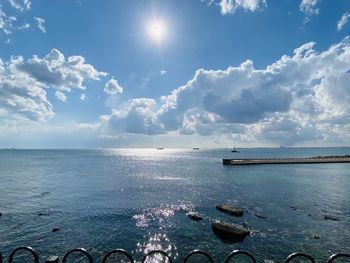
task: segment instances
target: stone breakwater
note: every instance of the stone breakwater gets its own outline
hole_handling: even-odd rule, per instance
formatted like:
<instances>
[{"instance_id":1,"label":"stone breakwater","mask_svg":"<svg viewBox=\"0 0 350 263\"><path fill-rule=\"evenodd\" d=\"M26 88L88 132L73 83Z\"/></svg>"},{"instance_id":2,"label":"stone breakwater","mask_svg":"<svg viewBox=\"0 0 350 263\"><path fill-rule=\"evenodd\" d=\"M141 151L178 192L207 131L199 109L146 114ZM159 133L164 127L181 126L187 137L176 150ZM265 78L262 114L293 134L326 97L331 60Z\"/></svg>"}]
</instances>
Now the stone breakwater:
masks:
<instances>
[{"instance_id":1,"label":"stone breakwater","mask_svg":"<svg viewBox=\"0 0 350 263\"><path fill-rule=\"evenodd\" d=\"M350 163L350 155L344 155L340 156L321 156L301 158L265 158L261 159L259 158L237 159L223 159L223 164L226 165L247 165L270 164L300 164L323 163Z\"/></svg>"}]
</instances>

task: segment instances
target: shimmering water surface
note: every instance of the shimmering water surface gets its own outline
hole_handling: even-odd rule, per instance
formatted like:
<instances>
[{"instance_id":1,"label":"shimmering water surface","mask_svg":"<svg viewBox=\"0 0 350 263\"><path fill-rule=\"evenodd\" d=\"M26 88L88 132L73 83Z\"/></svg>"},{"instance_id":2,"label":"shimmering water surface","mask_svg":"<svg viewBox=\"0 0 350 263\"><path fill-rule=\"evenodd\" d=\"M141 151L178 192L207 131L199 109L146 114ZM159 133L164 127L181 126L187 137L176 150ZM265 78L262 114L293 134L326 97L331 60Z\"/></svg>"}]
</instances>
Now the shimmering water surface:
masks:
<instances>
[{"instance_id":1,"label":"shimmering water surface","mask_svg":"<svg viewBox=\"0 0 350 263\"><path fill-rule=\"evenodd\" d=\"M0 250L6 256L16 247L29 244L42 255L60 255L74 247L84 247L99 261L105 253L114 248L122 248L130 251L137 260L141 260L144 254L155 249L165 250L177 261L181 261L190 250L197 249L206 250L220 263L233 249L243 249L252 253L258 260L269 259L280 261L294 251L305 252L323 261L331 254L337 252L349 252L350 242L350 164L303 164L244 166L222 166L222 158L271 157L289 157L350 154L350 148L305 148L301 149L241 149L238 154L222 149L179 150L173 149L59 150L0 150L0 214ZM239 224L246 222L253 231L242 243L226 243L214 234L211 228L211 219L218 219ZM236 218L216 210L215 205L227 201L243 208L246 212L242 218ZM206 216L205 220L198 222L192 221L185 214L189 211L196 211ZM340 221L322 220L325 214L335 215ZM262 215L267 219L255 217L255 213ZM52 232L53 227L59 227L60 231Z\"/></svg>"}]
</instances>

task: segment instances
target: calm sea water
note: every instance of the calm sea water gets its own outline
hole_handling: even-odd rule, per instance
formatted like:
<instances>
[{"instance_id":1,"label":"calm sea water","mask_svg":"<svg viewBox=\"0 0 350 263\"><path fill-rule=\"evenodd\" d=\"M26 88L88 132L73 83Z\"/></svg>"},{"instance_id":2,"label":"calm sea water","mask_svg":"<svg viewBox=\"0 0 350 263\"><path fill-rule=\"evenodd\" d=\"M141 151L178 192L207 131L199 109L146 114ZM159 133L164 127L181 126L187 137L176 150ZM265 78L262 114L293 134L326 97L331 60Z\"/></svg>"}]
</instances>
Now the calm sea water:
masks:
<instances>
[{"instance_id":1,"label":"calm sea water","mask_svg":"<svg viewBox=\"0 0 350 263\"><path fill-rule=\"evenodd\" d=\"M222 166L222 157L287 157L350 154L350 148L305 148L301 149L241 149L238 154L222 149L211 150L139 149L96 150L0 150L0 214L0 251L7 257L10 251L19 246L29 245L42 255L60 255L74 247L84 247L99 261L105 253L114 248L122 248L130 251L138 261L149 251L156 249L166 250L177 261L181 261L188 252L194 249L206 250L220 263L233 249L243 249L252 253L259 260L272 259L278 262L294 251L305 252L323 261L331 254L337 252L350 252L350 164L319 164L244 166ZM253 231L252 235L238 243L225 243L212 232L210 219L218 219L239 224L247 222ZM229 202L245 209L247 213L241 218L235 218L217 211L214 206L223 202ZM187 211L196 211L208 217L204 221L194 222L185 215ZM340 221L322 220L325 213L338 217ZM266 219L255 217L254 213L265 215ZM59 227L61 231L51 232L53 227ZM314 234L319 235L320 239L313 239Z\"/></svg>"}]
</instances>

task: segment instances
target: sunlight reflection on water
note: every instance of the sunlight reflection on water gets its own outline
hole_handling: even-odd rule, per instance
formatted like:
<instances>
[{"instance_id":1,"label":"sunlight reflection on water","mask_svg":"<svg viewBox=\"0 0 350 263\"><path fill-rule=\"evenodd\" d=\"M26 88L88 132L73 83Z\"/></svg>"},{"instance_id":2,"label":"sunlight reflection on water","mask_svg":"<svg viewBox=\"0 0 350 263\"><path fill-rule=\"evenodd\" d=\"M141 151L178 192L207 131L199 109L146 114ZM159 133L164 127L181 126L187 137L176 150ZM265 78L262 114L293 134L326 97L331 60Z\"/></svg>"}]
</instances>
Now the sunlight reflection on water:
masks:
<instances>
[{"instance_id":1,"label":"sunlight reflection on water","mask_svg":"<svg viewBox=\"0 0 350 263\"><path fill-rule=\"evenodd\" d=\"M165 252L174 260L176 260L178 256L178 253L176 245L172 243L166 234L157 233L157 234L150 235L147 241L141 243L137 243L136 253L142 253L145 255L150 252L156 250L161 250ZM153 263L162 262L170 262L163 255L159 254L156 253L146 258L148 259L145 262Z\"/></svg>"},{"instance_id":2,"label":"sunlight reflection on water","mask_svg":"<svg viewBox=\"0 0 350 263\"><path fill-rule=\"evenodd\" d=\"M136 226L139 227L144 227L142 228L148 227L151 223L152 225L156 225L161 229L167 227L168 227L172 224L170 220L168 220L170 216L171 217L174 216L176 212L188 212L193 210L194 206L189 202L188 203L172 204L171 205L167 204L162 204L160 207L156 208L145 209L142 214L137 214L132 217L136 222Z\"/></svg>"}]
</instances>

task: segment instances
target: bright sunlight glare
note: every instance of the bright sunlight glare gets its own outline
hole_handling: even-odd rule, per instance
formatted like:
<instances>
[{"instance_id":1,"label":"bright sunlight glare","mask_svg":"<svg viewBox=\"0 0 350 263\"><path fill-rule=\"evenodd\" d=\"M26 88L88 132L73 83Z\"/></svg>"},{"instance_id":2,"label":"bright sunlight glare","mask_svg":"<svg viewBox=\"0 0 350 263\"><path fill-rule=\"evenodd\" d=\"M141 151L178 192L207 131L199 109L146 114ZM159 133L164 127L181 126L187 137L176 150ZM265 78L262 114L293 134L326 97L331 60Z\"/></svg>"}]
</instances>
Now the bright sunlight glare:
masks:
<instances>
[{"instance_id":1,"label":"bright sunlight glare","mask_svg":"<svg viewBox=\"0 0 350 263\"><path fill-rule=\"evenodd\" d=\"M167 28L165 23L164 22L164 21L159 20L156 20L149 22L147 26L147 32L151 40L158 43L162 42L165 38L167 33Z\"/></svg>"}]
</instances>

